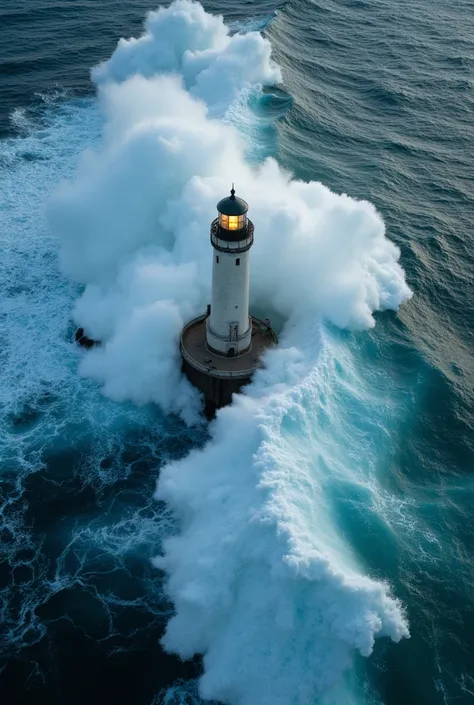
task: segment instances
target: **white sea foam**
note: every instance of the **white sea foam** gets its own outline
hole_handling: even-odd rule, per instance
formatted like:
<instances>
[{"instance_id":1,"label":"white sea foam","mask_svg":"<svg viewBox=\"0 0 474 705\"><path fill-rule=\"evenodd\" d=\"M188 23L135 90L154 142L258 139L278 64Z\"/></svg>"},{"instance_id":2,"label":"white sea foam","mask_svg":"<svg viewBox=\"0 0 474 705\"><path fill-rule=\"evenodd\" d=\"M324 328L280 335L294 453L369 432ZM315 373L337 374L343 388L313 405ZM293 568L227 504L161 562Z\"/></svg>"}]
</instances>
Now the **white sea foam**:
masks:
<instances>
[{"instance_id":1,"label":"white sea foam","mask_svg":"<svg viewBox=\"0 0 474 705\"><path fill-rule=\"evenodd\" d=\"M162 8L149 14L146 21L144 34L138 39L120 40L117 49L109 60L93 70L92 77L96 84L113 81L119 83L136 74L149 78L163 73L181 75L186 91L205 101L209 110L215 114L222 114L243 89L257 84L272 85L281 79L280 68L270 59L271 45L256 31L231 35L221 16L214 16L205 12L200 3L183 0L176 0L170 8Z\"/></svg>"},{"instance_id":2,"label":"white sea foam","mask_svg":"<svg viewBox=\"0 0 474 705\"><path fill-rule=\"evenodd\" d=\"M387 636L396 641L409 634L403 610L386 585L364 576L343 536L339 503L342 495L349 502L353 491L365 487L368 511L378 487L373 472L374 458L350 408L358 404L362 389L349 354L327 336L303 324L291 331L291 340L283 336L282 347L269 358L266 372L257 375L248 395L236 397L233 405L219 412L209 445L161 471L157 495L171 506L179 519L182 532L164 542L164 554L155 563L169 574L168 590L176 609L163 641L166 648L188 659L194 652L204 653L205 672L199 689L204 698L245 705L274 705L355 702L339 681L351 664L354 650L369 657L376 637ZM366 403L366 410L373 413L373 405Z\"/></svg>"},{"instance_id":3,"label":"white sea foam","mask_svg":"<svg viewBox=\"0 0 474 705\"><path fill-rule=\"evenodd\" d=\"M395 307L410 294L398 262L399 250L385 238L383 223L371 204L332 193L321 184L294 181L270 158L257 168L250 168L244 158L245 143L233 127L209 116L217 105L224 113L237 91L248 87L250 81L277 81L280 71L271 63L269 43L256 33L228 36L221 19L209 17L198 4L182 0L149 16L146 35L137 41L121 42L111 59L93 72L105 121L102 145L95 151L84 153L75 180L61 186L50 208L50 220L61 241L61 260L65 274L88 286L76 309L76 319L90 335L106 343L87 358L81 370L102 384L105 392L115 399L131 399L136 403L156 402L167 412L178 411L188 420L195 418L197 396L180 374L176 341L184 320L204 309L209 298L210 260L208 230L217 202L233 180L248 200L258 236L252 254L252 303L269 306L288 319L298 315L323 317L339 326L361 328L373 325L372 311ZM213 77L214 93L202 76L210 70ZM221 83L235 87L224 95L220 90Z\"/></svg>"},{"instance_id":4,"label":"white sea foam","mask_svg":"<svg viewBox=\"0 0 474 705\"><path fill-rule=\"evenodd\" d=\"M50 223L60 239L62 271L86 288L75 309L76 322L104 344L83 357L81 373L97 381L107 396L140 404L152 401L192 422L198 417L199 397L181 375L177 340L183 321L202 311L209 299L211 260L208 230L218 200L235 180L239 194L248 200L257 234L252 252L252 306L271 311L284 322L280 348L268 356L267 367L232 407L221 411L212 428L212 440L205 449L163 469L157 493L174 509L181 522L181 533L165 542L165 554L156 561L169 574L168 590L177 610L164 638L165 647L186 657L203 652L206 670L200 684L202 696L233 704L309 704L318 696L329 701L355 650L368 657L376 636L390 636L395 642L409 633L402 609L385 584L364 577L342 536L332 490L337 483L357 486L369 482L373 457L365 458L363 446L344 415L344 404L357 399L355 372L349 373L351 362L325 332L322 321L354 330L374 326L373 311L397 308L409 295L396 246L385 237L383 222L371 204L331 192L321 184L296 181L271 159L251 168L243 156L248 146L236 128L223 119L245 90L278 82L281 73L271 60L269 42L254 32L230 36L221 19L210 16L198 4L180 0L148 17L145 34L137 40L121 41L111 59L93 71L104 122L100 147L83 155L75 179L60 186L49 208Z\"/></svg>"}]
</instances>

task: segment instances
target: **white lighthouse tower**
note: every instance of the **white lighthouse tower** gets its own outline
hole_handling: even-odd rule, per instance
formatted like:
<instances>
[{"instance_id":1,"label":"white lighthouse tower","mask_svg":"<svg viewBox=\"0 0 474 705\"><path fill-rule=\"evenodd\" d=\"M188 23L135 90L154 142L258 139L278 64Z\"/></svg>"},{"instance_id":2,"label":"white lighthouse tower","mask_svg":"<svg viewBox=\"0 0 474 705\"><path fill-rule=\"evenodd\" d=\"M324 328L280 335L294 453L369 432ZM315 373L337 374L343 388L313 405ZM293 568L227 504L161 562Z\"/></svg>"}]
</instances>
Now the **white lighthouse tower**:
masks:
<instances>
[{"instance_id":1,"label":"white lighthouse tower","mask_svg":"<svg viewBox=\"0 0 474 705\"><path fill-rule=\"evenodd\" d=\"M216 408L229 404L234 394L251 381L254 371L263 365L262 354L279 341L270 326L268 320L264 322L250 315L249 308L250 250L254 240L254 225L247 217L248 205L243 199L236 197L234 187L228 196L217 203L218 217L211 223L210 236L213 257L211 302L206 313L188 322L182 330L180 345L184 371L191 383L203 392L206 402L206 414L212 416Z\"/></svg>"},{"instance_id":2,"label":"white lighthouse tower","mask_svg":"<svg viewBox=\"0 0 474 705\"><path fill-rule=\"evenodd\" d=\"M218 216L211 225L211 241L213 249L212 292L210 314L207 320L206 331L206 339L209 349L216 354L231 357L243 354L250 350L252 338L252 323L249 312L250 249L253 243L254 233L253 223L247 218L248 205L243 199L236 197L233 187L230 196L221 200L217 206Z\"/></svg>"}]
</instances>

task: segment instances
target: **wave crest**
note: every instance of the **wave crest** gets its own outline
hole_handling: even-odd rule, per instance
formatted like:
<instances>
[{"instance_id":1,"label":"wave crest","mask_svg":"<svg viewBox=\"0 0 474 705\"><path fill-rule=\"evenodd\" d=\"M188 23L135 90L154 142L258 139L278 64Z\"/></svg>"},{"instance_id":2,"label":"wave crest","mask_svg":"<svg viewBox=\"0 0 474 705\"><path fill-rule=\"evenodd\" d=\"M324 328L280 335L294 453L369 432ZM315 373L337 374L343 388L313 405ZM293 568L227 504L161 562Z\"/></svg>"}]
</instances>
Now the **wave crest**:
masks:
<instances>
[{"instance_id":1,"label":"wave crest","mask_svg":"<svg viewBox=\"0 0 474 705\"><path fill-rule=\"evenodd\" d=\"M351 473L355 483L364 481L345 448L350 447L350 432L343 433L336 421L342 409L331 401L338 386L337 361L321 321L358 330L374 325L373 311L396 308L411 295L399 262L400 250L386 238L383 221L370 203L333 193L320 183L296 181L271 158L251 167L245 156L250 144L225 117L255 84L272 85L280 80L280 72L271 59L270 43L255 32L230 36L221 18L210 17L198 3L180 0L149 15L143 37L120 42L112 58L93 71L104 121L101 146L83 155L75 179L60 186L49 208L50 221L60 240L63 271L86 287L75 308L76 322L104 344L83 357L81 372L100 383L105 393L115 399L158 403L164 411L180 413L190 424L197 419L198 395L181 375L177 340L184 321L205 309L211 280L211 252L207 233L217 202L233 182L249 202L256 235L252 255L251 305L273 313L282 324L281 347L268 355L266 369L257 373L254 383L212 424L210 444L163 470L156 496L167 501L181 521L181 532L164 543L164 555L155 562L169 574L168 589L177 609L164 638L165 647L186 658L202 652L206 669L200 684L202 696L240 705L306 703L332 691L356 650L368 657L377 636L390 636L395 642L409 633L402 609L385 584L362 576L338 525L330 488L342 474Z\"/></svg>"}]
</instances>

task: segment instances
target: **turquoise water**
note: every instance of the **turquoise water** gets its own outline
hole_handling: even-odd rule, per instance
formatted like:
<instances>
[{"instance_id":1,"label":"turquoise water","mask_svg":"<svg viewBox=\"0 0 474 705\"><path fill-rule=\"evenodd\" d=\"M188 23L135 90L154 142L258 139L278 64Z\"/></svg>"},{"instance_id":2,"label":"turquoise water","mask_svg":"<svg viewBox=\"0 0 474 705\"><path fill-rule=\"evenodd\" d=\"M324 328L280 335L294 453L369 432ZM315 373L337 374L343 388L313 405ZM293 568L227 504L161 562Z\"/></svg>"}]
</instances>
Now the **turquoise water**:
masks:
<instances>
[{"instance_id":1,"label":"turquoise water","mask_svg":"<svg viewBox=\"0 0 474 705\"><path fill-rule=\"evenodd\" d=\"M1 692L6 702L100 702L103 688L116 703L200 702L197 679L204 668L200 695L228 703L468 703L472 698L472 401L473 395L471 214L473 7L467 4L336 2L204 6L211 12L222 12L233 30L262 31L282 72L281 82L257 64L259 45L248 45L228 74L216 72L211 87L196 86L189 66L182 70L188 93L203 96L214 116L240 132L247 161L257 167L269 155L298 177L373 203L384 220L387 237L401 249L400 262L414 296L409 300L377 215L365 210L354 215L315 186L304 197L269 173L254 181L236 156L237 182L245 183L261 245L254 248L254 306L270 313L281 329L282 350L245 400L223 413L214 428L189 427L179 417L190 404L173 359L173 327L205 303L207 229L226 168L212 158L204 178L188 158L224 150L216 127L189 138L186 120L178 136L188 148L166 171L167 152L129 153L114 162L100 132L105 121L116 139L160 109L160 97L142 85L121 101L122 67L113 64L108 80L119 88L105 100L122 126L100 113L88 69L111 55L119 36L140 35L147 3L65 3L54 9L25 3L2 13L2 139L0 150L2 260L2 560L0 575L2 622ZM71 344L75 316L114 339L106 360L89 361ZM80 154L88 147L101 150L93 168L59 197L51 197L61 179L73 179ZM304 198L321 222L317 247L299 238L307 226ZM140 252L147 261L123 270L118 289L113 283L117 258ZM281 207L273 234L283 254L267 266L272 230L265 221ZM138 323L132 306L151 307L168 296L176 308L147 309ZM156 194L181 203L181 210L156 211ZM143 340L156 358L140 357L129 339ZM137 200L129 199L129 175L137 167ZM173 258L148 250L174 242ZM84 283L103 287L78 303ZM366 293L367 281L376 282L379 303ZM209 189L186 185L197 173ZM139 62L133 68L148 79L152 71ZM166 550L158 570L150 561ZM168 348L150 334L156 326ZM177 94L168 92L170 115Z\"/></svg>"}]
</instances>

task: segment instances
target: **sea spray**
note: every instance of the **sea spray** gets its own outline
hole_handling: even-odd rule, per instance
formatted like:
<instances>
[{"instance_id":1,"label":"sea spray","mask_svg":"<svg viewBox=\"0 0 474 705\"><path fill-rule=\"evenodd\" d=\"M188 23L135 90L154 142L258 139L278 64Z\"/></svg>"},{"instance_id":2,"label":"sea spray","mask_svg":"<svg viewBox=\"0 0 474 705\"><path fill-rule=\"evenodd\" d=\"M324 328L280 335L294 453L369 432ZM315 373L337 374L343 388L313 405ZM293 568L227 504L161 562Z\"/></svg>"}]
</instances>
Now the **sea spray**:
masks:
<instances>
[{"instance_id":1,"label":"sea spray","mask_svg":"<svg viewBox=\"0 0 474 705\"><path fill-rule=\"evenodd\" d=\"M121 42L111 59L93 72L104 122L102 143L82 156L75 179L60 186L49 208L50 223L60 239L62 271L86 288L75 309L75 321L104 344L84 357L80 371L98 382L112 399L158 404L164 412L178 412L190 424L198 419L199 397L181 375L177 341L182 324L204 309L209 297L211 256L207 232L218 202L234 180L249 203L256 234L252 256L251 305L276 312L283 322L280 349L268 354L267 366L232 407L220 412L207 447L164 469L156 496L167 501L181 522L180 533L164 544L164 555L155 562L169 574L167 588L177 610L164 638L164 646L185 658L203 652L205 668L200 687L203 697L244 704L306 704L334 688L356 650L368 657L376 636L390 636L395 642L409 633L402 609L385 584L365 578L343 539L331 501L331 485L342 475L359 484L367 480L349 453L351 430L342 426L343 411L336 402L338 388L346 383L337 377L338 361L323 322L355 330L374 326L373 311L397 308L410 294L400 265L398 248L385 237L384 223L370 203L335 194L321 184L296 181L271 158L254 167L244 158L249 146L236 128L222 119L243 93L257 84L273 85L281 74L271 59L269 42L256 33L229 35L221 19L210 16L197 4L181 0L149 16L143 38Z\"/></svg>"},{"instance_id":2,"label":"sea spray","mask_svg":"<svg viewBox=\"0 0 474 705\"><path fill-rule=\"evenodd\" d=\"M292 345L284 335L279 349L268 356L266 370L257 374L248 394L236 397L231 407L221 410L210 429L212 438L206 447L161 470L156 497L167 502L180 522L180 533L164 541L164 555L156 559L156 565L168 573L167 589L176 609L163 640L164 647L186 658L203 652L205 671L200 684L201 697L244 705L307 705L314 702L330 703L343 672L352 665L353 651L370 656L376 636L389 636L394 642L409 635L403 609L386 584L364 577L343 535L338 505L341 493L349 495L352 488L364 484L370 496L378 486L372 474L373 459L369 446L360 447L359 432L347 411L360 393L348 355L340 352L327 334L301 325L292 329ZM342 691L342 702L351 702L350 693ZM354 455L365 451L365 458L355 463ZM343 361L344 373L338 372Z\"/></svg>"},{"instance_id":3,"label":"sea spray","mask_svg":"<svg viewBox=\"0 0 474 705\"><path fill-rule=\"evenodd\" d=\"M372 311L397 307L410 293L398 262L399 251L385 236L383 223L371 204L334 194L321 184L296 182L271 159L252 169L244 159L245 143L234 127L210 116L217 102L222 107L221 81L231 83L236 89L227 99L235 99L236 91L246 89L250 80L277 81L280 73L271 61L269 43L254 31L249 36L255 51L238 53L240 35L227 36L221 20L208 16L196 3L181 0L149 18L144 38L120 44L114 56L94 72L105 125L101 146L82 155L75 180L61 184L49 208L50 223L60 239L62 271L87 287L76 307L75 318L91 337L101 339L103 346L85 359L81 371L96 380L115 399L131 399L136 403L157 402L165 412L178 412L189 422L196 418L196 393L179 373L178 334L185 320L203 311L209 299L211 257L207 233L218 201L234 180L249 202L257 238L252 256L251 293L253 306L271 306L287 320L294 316L323 317L339 326L361 328L373 325ZM183 21L195 61L191 72L182 33ZM215 81L215 93L199 77L211 68Z\"/></svg>"}]
</instances>

